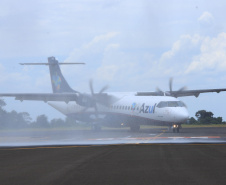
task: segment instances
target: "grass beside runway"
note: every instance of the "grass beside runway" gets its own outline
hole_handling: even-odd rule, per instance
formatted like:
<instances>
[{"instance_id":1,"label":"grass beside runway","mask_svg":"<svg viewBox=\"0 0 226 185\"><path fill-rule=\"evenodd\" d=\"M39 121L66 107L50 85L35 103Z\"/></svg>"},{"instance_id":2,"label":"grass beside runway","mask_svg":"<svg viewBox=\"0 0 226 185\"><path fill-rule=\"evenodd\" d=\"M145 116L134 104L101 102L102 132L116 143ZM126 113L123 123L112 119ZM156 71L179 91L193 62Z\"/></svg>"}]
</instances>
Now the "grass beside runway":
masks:
<instances>
[{"instance_id":1,"label":"grass beside runway","mask_svg":"<svg viewBox=\"0 0 226 185\"><path fill-rule=\"evenodd\" d=\"M182 128L203 128L214 127L214 128L218 127L216 128L221 127L226 127L226 124L210 124L202 125L204 124L200 125L196 125L182 124Z\"/></svg>"}]
</instances>

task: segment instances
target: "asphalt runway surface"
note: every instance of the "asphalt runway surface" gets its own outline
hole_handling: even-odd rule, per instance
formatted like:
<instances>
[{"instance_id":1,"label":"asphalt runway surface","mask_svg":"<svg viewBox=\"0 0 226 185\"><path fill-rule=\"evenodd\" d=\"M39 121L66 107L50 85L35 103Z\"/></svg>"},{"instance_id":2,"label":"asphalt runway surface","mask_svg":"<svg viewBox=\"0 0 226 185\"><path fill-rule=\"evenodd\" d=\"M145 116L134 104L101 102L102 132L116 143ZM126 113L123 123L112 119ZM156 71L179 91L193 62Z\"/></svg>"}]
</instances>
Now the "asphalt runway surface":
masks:
<instances>
[{"instance_id":1,"label":"asphalt runway surface","mask_svg":"<svg viewBox=\"0 0 226 185\"><path fill-rule=\"evenodd\" d=\"M141 184L226 184L226 128L183 128L180 133L173 133L165 129L144 129L136 133L131 132L125 129L119 130L107 130L96 133L88 130L82 131L44 131L0 132L0 184L55 184Z\"/></svg>"}]
</instances>

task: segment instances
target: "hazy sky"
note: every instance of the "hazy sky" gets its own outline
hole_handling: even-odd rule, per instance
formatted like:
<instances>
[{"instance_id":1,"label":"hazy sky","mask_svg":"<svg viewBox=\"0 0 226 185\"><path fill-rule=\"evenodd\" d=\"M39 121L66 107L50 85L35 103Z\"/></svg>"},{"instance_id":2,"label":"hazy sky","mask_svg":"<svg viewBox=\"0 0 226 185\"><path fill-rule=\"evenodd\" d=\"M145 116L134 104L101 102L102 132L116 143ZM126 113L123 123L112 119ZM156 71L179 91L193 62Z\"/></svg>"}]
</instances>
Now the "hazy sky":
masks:
<instances>
[{"instance_id":1,"label":"hazy sky","mask_svg":"<svg viewBox=\"0 0 226 185\"><path fill-rule=\"evenodd\" d=\"M226 1L217 0L213 1L171 0L145 0L121 0L41 0L37 1L23 0L18 1L12 0L0 0L0 80L1 92L51 92L51 87L48 68L46 66L24 67L17 64L21 62L47 62L47 57L54 56L61 62L85 62L86 66L66 66L62 68L64 75L73 88L81 92L89 91L88 84L89 79L93 78L96 92L103 86L107 84L111 87L108 91L155 91L157 86L163 90L169 90L168 83L170 77L174 77L173 89L177 90L183 86L193 89L226 88L226 24L225 20L226 14ZM191 97L179 98L188 105L190 116L194 116L195 112L202 109L211 111L217 116L222 116L226 121L226 91L219 94L215 93L202 94L199 98ZM25 111L30 113L33 118L43 113L50 116L48 118L62 117L62 115L46 104L41 102L30 102L26 101L22 103L11 98L6 98L7 110Z\"/></svg>"}]
</instances>

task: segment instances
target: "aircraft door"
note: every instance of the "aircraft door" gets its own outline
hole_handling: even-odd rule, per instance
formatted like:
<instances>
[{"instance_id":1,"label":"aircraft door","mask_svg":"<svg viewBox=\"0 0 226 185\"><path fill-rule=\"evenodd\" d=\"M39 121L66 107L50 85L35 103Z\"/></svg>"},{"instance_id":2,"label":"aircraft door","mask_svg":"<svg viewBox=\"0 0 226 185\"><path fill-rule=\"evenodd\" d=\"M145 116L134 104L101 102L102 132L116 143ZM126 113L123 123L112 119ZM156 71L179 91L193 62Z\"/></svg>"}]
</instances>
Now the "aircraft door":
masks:
<instances>
[{"instance_id":1,"label":"aircraft door","mask_svg":"<svg viewBox=\"0 0 226 185\"><path fill-rule=\"evenodd\" d=\"M139 112L139 104L135 103L133 103L131 107L131 115L133 116L137 116Z\"/></svg>"}]
</instances>

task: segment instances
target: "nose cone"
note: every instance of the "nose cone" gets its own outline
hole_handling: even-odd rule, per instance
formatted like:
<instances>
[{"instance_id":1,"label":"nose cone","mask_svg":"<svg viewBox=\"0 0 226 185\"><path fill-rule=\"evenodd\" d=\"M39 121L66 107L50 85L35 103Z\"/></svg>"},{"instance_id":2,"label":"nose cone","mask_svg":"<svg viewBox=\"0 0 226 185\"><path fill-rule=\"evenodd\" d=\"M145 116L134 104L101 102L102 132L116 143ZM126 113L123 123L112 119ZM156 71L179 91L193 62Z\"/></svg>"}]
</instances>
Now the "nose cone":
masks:
<instances>
[{"instance_id":1,"label":"nose cone","mask_svg":"<svg viewBox=\"0 0 226 185\"><path fill-rule=\"evenodd\" d=\"M185 122L189 119L189 115L187 109L185 109L175 112L175 117L174 117L176 122Z\"/></svg>"}]
</instances>

